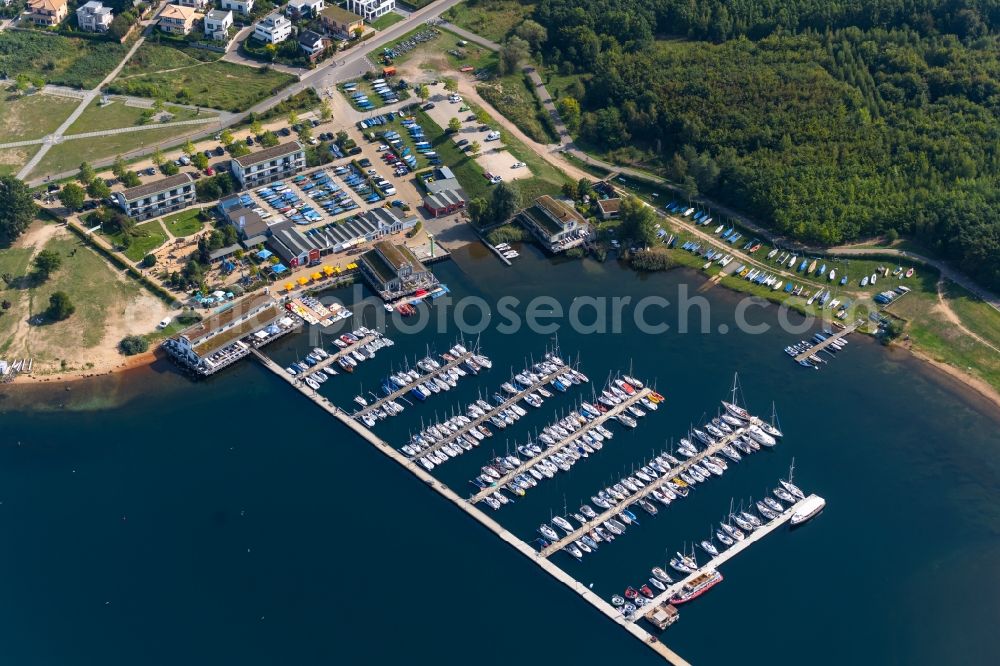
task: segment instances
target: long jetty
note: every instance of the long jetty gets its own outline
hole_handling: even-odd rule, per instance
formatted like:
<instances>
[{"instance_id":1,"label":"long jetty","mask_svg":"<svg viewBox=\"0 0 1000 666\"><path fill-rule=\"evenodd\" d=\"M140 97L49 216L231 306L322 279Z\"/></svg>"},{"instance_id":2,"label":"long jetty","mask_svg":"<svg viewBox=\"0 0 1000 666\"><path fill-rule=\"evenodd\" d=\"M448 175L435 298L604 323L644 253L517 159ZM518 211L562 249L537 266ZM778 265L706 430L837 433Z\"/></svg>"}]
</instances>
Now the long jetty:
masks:
<instances>
[{"instance_id":1,"label":"long jetty","mask_svg":"<svg viewBox=\"0 0 1000 666\"><path fill-rule=\"evenodd\" d=\"M567 587L668 662L676 666L691 666L688 662L653 635L634 622L628 621L617 609L586 586L546 559L539 556L536 550L459 495L449 487L437 479L320 394L297 382L276 363L255 348L251 352L268 369L381 452L408 470L432 489L514 548L520 553Z\"/></svg>"},{"instance_id":2,"label":"long jetty","mask_svg":"<svg viewBox=\"0 0 1000 666\"><path fill-rule=\"evenodd\" d=\"M514 469L503 475L488 488L483 489L471 497L469 501L476 503L500 489L512 479L534 465L540 459L552 454L579 437L584 433L594 429L609 419L621 413L634 403L649 395L652 391L647 387L628 398L620 404L613 407L587 423L580 429L549 446L539 454L528 459Z\"/></svg>"},{"instance_id":3,"label":"long jetty","mask_svg":"<svg viewBox=\"0 0 1000 666\"><path fill-rule=\"evenodd\" d=\"M379 399L358 411L355 415L363 416L376 410L386 403L396 399L406 394L415 386L427 381L432 380L473 356L474 352L467 352L460 355L434 371L420 376L419 378L394 391L389 395Z\"/></svg>"},{"instance_id":4,"label":"long jetty","mask_svg":"<svg viewBox=\"0 0 1000 666\"><path fill-rule=\"evenodd\" d=\"M740 427L735 429L733 433L727 435L702 451L682 462L645 486L622 502L611 507L565 537L547 546L540 551L541 557L548 557L574 541L587 534L595 527L600 526L603 522L616 516L626 507L650 495L652 491L663 486L693 465L703 459L718 452L723 448L731 443L747 430Z\"/></svg>"},{"instance_id":5,"label":"long jetty","mask_svg":"<svg viewBox=\"0 0 1000 666\"><path fill-rule=\"evenodd\" d=\"M721 552L697 570L680 581L670 586L634 612L629 621L634 623L646 617L656 608L663 605L689 581L708 569L716 569L720 566L788 521L799 505L814 495L810 495L806 498L789 506L779 515L748 534L745 539L738 541L732 546Z\"/></svg>"},{"instance_id":6,"label":"long jetty","mask_svg":"<svg viewBox=\"0 0 1000 666\"><path fill-rule=\"evenodd\" d=\"M858 319L849 325L797 355L794 357L797 362L808 359L811 355L815 354L825 349L835 341L841 339L855 330L864 323L864 319Z\"/></svg>"},{"instance_id":7,"label":"long jetty","mask_svg":"<svg viewBox=\"0 0 1000 666\"><path fill-rule=\"evenodd\" d=\"M542 377L528 388L520 391L512 395L503 402L487 411L481 416L470 420L469 424L464 425L444 439L436 442L427 448L410 457L410 460L417 460L442 448L481 424L508 408L526 395L545 385L554 378L566 372L568 366L560 366L556 370Z\"/></svg>"},{"instance_id":8,"label":"long jetty","mask_svg":"<svg viewBox=\"0 0 1000 666\"><path fill-rule=\"evenodd\" d=\"M310 367L308 371L297 375L298 378L305 378L320 370L332 365L344 356L351 354L351 352L373 341L376 337L370 334L359 339L359 341L330 355L326 358L321 360L314 365Z\"/></svg>"}]
</instances>

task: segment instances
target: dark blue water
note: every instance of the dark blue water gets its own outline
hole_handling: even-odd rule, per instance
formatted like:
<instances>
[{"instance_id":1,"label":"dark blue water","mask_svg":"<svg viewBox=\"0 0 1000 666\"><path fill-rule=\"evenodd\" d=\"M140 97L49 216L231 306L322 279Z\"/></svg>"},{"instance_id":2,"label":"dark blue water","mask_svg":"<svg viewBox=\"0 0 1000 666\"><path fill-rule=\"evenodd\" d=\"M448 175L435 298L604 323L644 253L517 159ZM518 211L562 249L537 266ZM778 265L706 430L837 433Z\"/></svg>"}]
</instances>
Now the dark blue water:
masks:
<instances>
[{"instance_id":1,"label":"dark blue water","mask_svg":"<svg viewBox=\"0 0 1000 666\"><path fill-rule=\"evenodd\" d=\"M435 663L597 663L615 660L657 664L656 656L547 575L251 361L208 381L190 384L162 365L129 377L73 386L71 391L34 390L0 401L0 565L6 573L0 604L0 660L9 664L384 663L433 659ZM622 368L657 386L667 403L632 432L611 425L618 435L599 452L495 515L526 541L551 514L575 509L599 488L676 439L728 396L735 370L750 408L767 415L774 401L786 438L775 450L754 455L642 524L580 563L558 553L552 560L606 597L643 581L667 553L704 538L733 501L759 497L795 464L797 484L828 499L827 511L800 530L780 529L723 566L725 582L681 610L681 619L662 639L692 663L839 664L845 662L911 664L996 664L1000 618L1000 442L995 415L921 367L853 335L849 348L820 372L800 370L779 351L802 335L680 334L641 335L628 320L621 334L583 334L561 327L557 344L597 383ZM574 297L662 295L674 302L682 285L697 289L701 279L683 271L641 278L613 264L548 262L529 251L509 270L472 250L434 268L458 298L550 295L568 308ZM422 424L493 392L528 357L538 358L557 336L524 332L505 336L488 327L478 339L495 367L375 428L378 435L398 444ZM346 408L361 389L377 391L382 375L431 348L442 352L456 340L456 330L399 335L390 321L387 331L398 343L350 375L326 382L322 392ZM436 470L438 477L464 495L480 466L571 407L589 388L558 396L477 449ZM711 303L710 330L732 325L739 298L715 288L702 294ZM267 350L281 362L301 357L313 344L305 334ZM98 405L116 402L108 409L62 410L59 405ZM775 313L767 309L753 318L773 324Z\"/></svg>"}]
</instances>

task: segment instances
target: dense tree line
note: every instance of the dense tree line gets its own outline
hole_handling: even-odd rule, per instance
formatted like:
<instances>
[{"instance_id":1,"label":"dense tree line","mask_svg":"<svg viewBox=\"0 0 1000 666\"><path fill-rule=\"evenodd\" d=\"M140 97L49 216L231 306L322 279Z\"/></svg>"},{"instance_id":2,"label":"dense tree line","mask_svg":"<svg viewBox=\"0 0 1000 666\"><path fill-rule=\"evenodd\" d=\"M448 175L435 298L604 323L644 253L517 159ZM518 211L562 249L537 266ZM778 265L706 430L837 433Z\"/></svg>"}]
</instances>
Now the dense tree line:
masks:
<instances>
[{"instance_id":1,"label":"dense tree line","mask_svg":"<svg viewBox=\"0 0 1000 666\"><path fill-rule=\"evenodd\" d=\"M566 74L578 73L584 76L552 94L579 101L578 134L590 144L611 151L620 150L658 166L691 197L703 193L733 205L801 240L826 244L846 242L892 231L919 239L995 288L1000 282L1000 0L893 0L886 2L795 0L622 0L541 0L533 16L549 35L541 50L546 62ZM655 39L676 34L707 41Z\"/></svg>"}]
</instances>

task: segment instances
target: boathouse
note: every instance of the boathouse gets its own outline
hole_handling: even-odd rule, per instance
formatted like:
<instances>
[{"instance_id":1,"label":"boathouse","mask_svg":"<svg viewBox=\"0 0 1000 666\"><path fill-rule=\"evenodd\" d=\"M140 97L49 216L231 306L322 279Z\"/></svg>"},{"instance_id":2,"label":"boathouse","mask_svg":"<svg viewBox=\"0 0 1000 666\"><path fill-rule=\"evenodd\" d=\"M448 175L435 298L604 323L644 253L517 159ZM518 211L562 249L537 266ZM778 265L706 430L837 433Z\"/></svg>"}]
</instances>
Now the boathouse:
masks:
<instances>
[{"instance_id":1,"label":"boathouse","mask_svg":"<svg viewBox=\"0 0 1000 666\"><path fill-rule=\"evenodd\" d=\"M588 226L584 218L571 208L548 195L543 195L535 200L534 204L523 210L518 217L522 224L552 253L562 252L582 244L589 233Z\"/></svg>"},{"instance_id":2,"label":"boathouse","mask_svg":"<svg viewBox=\"0 0 1000 666\"><path fill-rule=\"evenodd\" d=\"M372 249L362 254L359 263L360 271L372 287L384 300L389 301L412 294L419 290L432 290L438 286L438 281L431 271L404 245L396 244L384 240L375 243Z\"/></svg>"}]
</instances>

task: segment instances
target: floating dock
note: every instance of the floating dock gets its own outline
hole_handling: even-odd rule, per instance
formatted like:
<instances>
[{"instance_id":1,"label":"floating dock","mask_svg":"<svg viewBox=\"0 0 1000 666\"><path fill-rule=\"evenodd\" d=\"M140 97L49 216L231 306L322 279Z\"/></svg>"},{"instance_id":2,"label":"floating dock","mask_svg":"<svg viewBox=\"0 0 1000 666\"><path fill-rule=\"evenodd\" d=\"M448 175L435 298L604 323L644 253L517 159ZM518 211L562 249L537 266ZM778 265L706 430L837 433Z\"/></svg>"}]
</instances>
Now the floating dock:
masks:
<instances>
[{"instance_id":1,"label":"floating dock","mask_svg":"<svg viewBox=\"0 0 1000 666\"><path fill-rule=\"evenodd\" d=\"M565 537L545 547L539 552L540 556L547 558L591 531L595 527L601 526L603 522L617 516L624 508L650 495L654 489L658 489L665 485L694 464L708 456L718 453L721 449L730 444L747 430L742 427L734 429L734 432L719 440L696 455L683 461L623 501L600 513L596 518L591 520Z\"/></svg>"},{"instance_id":2,"label":"floating dock","mask_svg":"<svg viewBox=\"0 0 1000 666\"><path fill-rule=\"evenodd\" d=\"M474 352L467 352L460 355L439 368L430 373L421 375L419 379L415 380L396 390L387 396L381 398L357 411L354 415L361 417L376 410L383 405L404 395L410 392L413 387L421 383L432 380L473 356Z\"/></svg>"},{"instance_id":3,"label":"floating dock","mask_svg":"<svg viewBox=\"0 0 1000 666\"><path fill-rule=\"evenodd\" d=\"M469 501L473 503L477 503L501 489L516 476L524 472L540 459L550 455L568 444L583 434L626 410L631 405L652 393L650 389L644 388L617 405L587 423L578 430L548 447L539 454L528 459L511 471L503 475L490 487L482 490L471 497Z\"/></svg>"},{"instance_id":4,"label":"floating dock","mask_svg":"<svg viewBox=\"0 0 1000 666\"><path fill-rule=\"evenodd\" d=\"M304 378L309 376L319 370L324 369L332 365L341 358L350 354L355 350L375 340L375 335L368 335L359 339L358 342L350 344L348 347L340 349L336 352L329 355L329 357L321 360L314 365L310 367L308 371L304 371L295 375L295 378Z\"/></svg>"},{"instance_id":5,"label":"floating dock","mask_svg":"<svg viewBox=\"0 0 1000 666\"><path fill-rule=\"evenodd\" d=\"M445 439L438 441L411 457L410 460L417 460L437 451L466 433L508 408L526 395L544 386L553 379L566 372L566 366L561 366L553 372L543 376L540 380L528 388L511 395L508 399L487 411L481 416L471 420L469 424L465 425L453 432Z\"/></svg>"},{"instance_id":6,"label":"floating dock","mask_svg":"<svg viewBox=\"0 0 1000 666\"><path fill-rule=\"evenodd\" d=\"M254 349L250 352L268 369L384 454L408 470L428 486L496 535L557 580L561 582L668 662L676 666L691 666L688 662L660 641L656 635L650 633L636 623L628 620L613 606L582 583L545 558L539 556L537 551L502 526L471 503L466 501L450 488L364 426L324 397L290 376L276 363L258 350Z\"/></svg>"},{"instance_id":7,"label":"floating dock","mask_svg":"<svg viewBox=\"0 0 1000 666\"><path fill-rule=\"evenodd\" d=\"M748 534L745 539L738 541L732 546L723 551L697 570L680 581L669 586L645 605L637 609L628 620L633 623L645 618L658 606L669 601L671 597L679 591L685 583L707 570L717 568L788 521L799 506L815 495L810 495L788 507L778 516Z\"/></svg>"},{"instance_id":8,"label":"floating dock","mask_svg":"<svg viewBox=\"0 0 1000 666\"><path fill-rule=\"evenodd\" d=\"M824 350L836 340L840 339L851 333L864 323L863 318L856 321L811 347L795 356L794 358L796 362L800 362L809 359L810 356Z\"/></svg>"}]
</instances>

